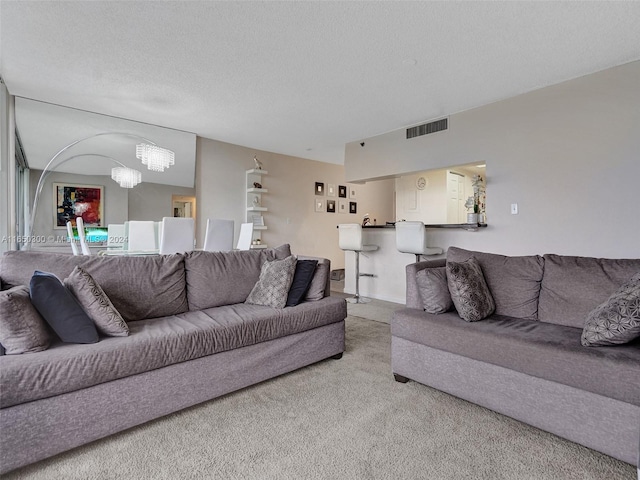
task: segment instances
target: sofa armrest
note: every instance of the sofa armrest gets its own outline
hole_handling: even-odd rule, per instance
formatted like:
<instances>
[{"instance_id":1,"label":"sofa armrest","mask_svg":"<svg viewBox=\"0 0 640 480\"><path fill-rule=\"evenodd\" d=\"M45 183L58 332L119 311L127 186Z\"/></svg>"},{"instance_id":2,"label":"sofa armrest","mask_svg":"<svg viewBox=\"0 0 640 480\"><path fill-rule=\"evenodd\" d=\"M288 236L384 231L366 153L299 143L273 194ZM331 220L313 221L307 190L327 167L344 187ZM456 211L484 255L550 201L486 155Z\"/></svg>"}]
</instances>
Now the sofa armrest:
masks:
<instances>
[{"instance_id":1,"label":"sofa armrest","mask_svg":"<svg viewBox=\"0 0 640 480\"><path fill-rule=\"evenodd\" d=\"M432 268L441 267L446 265L446 259L437 259L433 260L423 261L417 263L413 263L406 266L406 308L415 308L422 309L422 301L418 289L416 275L419 271L428 268Z\"/></svg>"}]
</instances>

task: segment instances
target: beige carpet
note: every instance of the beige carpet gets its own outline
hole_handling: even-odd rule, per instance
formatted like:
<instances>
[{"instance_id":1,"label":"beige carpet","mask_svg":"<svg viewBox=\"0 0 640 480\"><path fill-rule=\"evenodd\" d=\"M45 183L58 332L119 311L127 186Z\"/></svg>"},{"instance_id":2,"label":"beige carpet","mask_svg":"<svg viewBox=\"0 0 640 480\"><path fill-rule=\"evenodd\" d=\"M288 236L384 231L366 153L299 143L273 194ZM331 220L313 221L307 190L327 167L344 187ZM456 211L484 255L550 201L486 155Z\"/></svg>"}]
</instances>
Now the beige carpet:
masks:
<instances>
[{"instance_id":1,"label":"beige carpet","mask_svg":"<svg viewBox=\"0 0 640 480\"><path fill-rule=\"evenodd\" d=\"M350 316L347 320L347 350L342 360L328 360L113 436L7 475L7 479L363 479L635 479L636 468L415 382L395 383L390 372L390 325Z\"/></svg>"}]
</instances>

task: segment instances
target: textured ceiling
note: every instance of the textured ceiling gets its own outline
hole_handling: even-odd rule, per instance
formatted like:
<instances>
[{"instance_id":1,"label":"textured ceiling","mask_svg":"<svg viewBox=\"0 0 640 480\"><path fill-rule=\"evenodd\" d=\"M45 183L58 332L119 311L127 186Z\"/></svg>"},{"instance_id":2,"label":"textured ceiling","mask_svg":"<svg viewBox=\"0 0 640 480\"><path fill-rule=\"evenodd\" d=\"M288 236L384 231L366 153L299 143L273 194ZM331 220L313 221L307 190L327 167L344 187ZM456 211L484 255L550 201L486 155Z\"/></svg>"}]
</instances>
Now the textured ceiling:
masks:
<instances>
[{"instance_id":1,"label":"textured ceiling","mask_svg":"<svg viewBox=\"0 0 640 480\"><path fill-rule=\"evenodd\" d=\"M20 2L0 1L0 68L11 94L195 133L201 136L264 150L342 164L346 143L468 109L624 63L640 59L640 2L137 2Z\"/></svg>"}]
</instances>

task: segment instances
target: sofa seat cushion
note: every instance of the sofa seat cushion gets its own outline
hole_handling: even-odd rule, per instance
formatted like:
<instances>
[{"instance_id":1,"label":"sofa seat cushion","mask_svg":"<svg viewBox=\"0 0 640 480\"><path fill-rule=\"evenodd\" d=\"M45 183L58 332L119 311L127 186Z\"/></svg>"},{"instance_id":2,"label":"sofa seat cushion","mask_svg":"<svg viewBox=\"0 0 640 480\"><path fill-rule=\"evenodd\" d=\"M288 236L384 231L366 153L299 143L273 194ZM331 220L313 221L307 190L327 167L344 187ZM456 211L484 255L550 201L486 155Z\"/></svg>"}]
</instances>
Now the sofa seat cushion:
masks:
<instances>
[{"instance_id":1,"label":"sofa seat cushion","mask_svg":"<svg viewBox=\"0 0 640 480\"><path fill-rule=\"evenodd\" d=\"M431 347L577 388L640 406L640 342L621 346L590 348L581 346L581 329L536 321L495 315L480 322L469 323L459 318L455 311L434 316L417 309L403 309L395 313L392 322L392 335Z\"/></svg>"},{"instance_id":2,"label":"sofa seat cushion","mask_svg":"<svg viewBox=\"0 0 640 480\"><path fill-rule=\"evenodd\" d=\"M127 256L79 256L33 251L9 251L0 257L0 273L4 288L19 285L28 285L35 270L49 272L63 280L71 274L76 266L83 268L99 285L117 310L126 321L133 321L179 314L188 311L184 259L183 255Z\"/></svg>"},{"instance_id":3,"label":"sofa seat cushion","mask_svg":"<svg viewBox=\"0 0 640 480\"><path fill-rule=\"evenodd\" d=\"M294 334L341 321L346 317L346 304L343 298L328 297L317 302L301 304L295 307L281 309L245 304L231 305L166 317L129 323L130 335L126 337L108 337L95 344L87 345L56 344L44 352L15 356L0 356L0 408L74 391L95 385L213 354L259 343Z\"/></svg>"}]
</instances>

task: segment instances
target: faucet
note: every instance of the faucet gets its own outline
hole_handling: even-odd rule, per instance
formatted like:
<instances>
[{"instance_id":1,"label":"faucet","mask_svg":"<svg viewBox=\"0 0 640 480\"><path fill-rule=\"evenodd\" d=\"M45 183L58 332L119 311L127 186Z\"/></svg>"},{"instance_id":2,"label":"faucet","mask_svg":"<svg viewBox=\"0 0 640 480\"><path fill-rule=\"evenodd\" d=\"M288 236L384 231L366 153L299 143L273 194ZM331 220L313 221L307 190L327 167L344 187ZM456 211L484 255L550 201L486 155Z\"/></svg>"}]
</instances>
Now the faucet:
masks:
<instances>
[{"instance_id":1,"label":"faucet","mask_svg":"<svg viewBox=\"0 0 640 480\"><path fill-rule=\"evenodd\" d=\"M362 223L362 225L363 227L368 225L370 224L370 220L368 212L364 217Z\"/></svg>"}]
</instances>

